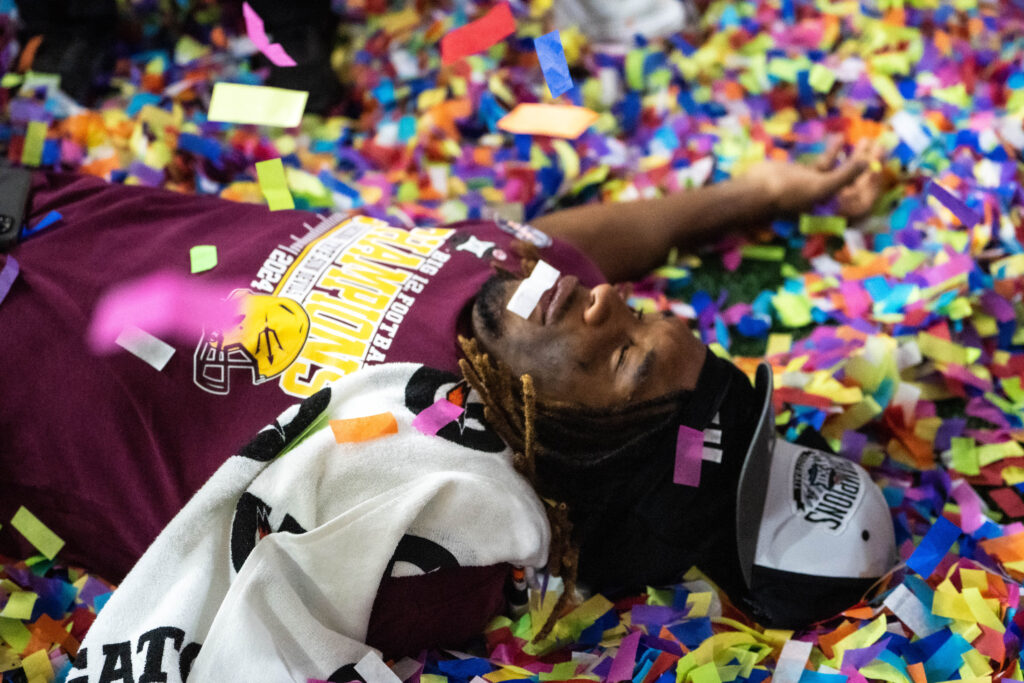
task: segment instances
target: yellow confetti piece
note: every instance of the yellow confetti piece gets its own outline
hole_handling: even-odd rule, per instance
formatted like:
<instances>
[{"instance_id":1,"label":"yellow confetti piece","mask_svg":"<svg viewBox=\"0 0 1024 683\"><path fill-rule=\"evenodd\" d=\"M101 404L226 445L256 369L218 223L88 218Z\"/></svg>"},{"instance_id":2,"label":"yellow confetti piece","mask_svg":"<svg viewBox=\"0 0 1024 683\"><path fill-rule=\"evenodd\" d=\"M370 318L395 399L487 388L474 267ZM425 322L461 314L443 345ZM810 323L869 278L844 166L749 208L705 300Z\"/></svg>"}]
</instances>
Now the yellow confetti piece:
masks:
<instances>
[{"instance_id":1,"label":"yellow confetti piece","mask_svg":"<svg viewBox=\"0 0 1024 683\"><path fill-rule=\"evenodd\" d=\"M863 667L859 671L866 679L877 679L887 681L890 683L911 683L909 678L893 666L885 662L876 660L875 662Z\"/></svg>"},{"instance_id":2,"label":"yellow confetti piece","mask_svg":"<svg viewBox=\"0 0 1024 683\"><path fill-rule=\"evenodd\" d=\"M905 101L892 79L884 74L870 74L869 79L871 84L888 106L895 110L903 109Z\"/></svg>"},{"instance_id":3,"label":"yellow confetti piece","mask_svg":"<svg viewBox=\"0 0 1024 683\"><path fill-rule=\"evenodd\" d=\"M17 591L10 594L8 601L2 610L0 610L0 617L14 619L29 620L38 597L36 593L25 591Z\"/></svg>"},{"instance_id":4,"label":"yellow confetti piece","mask_svg":"<svg viewBox=\"0 0 1024 683\"><path fill-rule=\"evenodd\" d=\"M689 609L688 616L694 618L707 616L712 602L713 594L710 592L697 592L695 593L690 593L687 597L686 605Z\"/></svg>"},{"instance_id":5,"label":"yellow confetti piece","mask_svg":"<svg viewBox=\"0 0 1024 683\"><path fill-rule=\"evenodd\" d=\"M1024 467L1016 466L1004 467L1000 472L1004 482L1008 485L1013 486L1020 483L1024 483Z\"/></svg>"},{"instance_id":6,"label":"yellow confetti piece","mask_svg":"<svg viewBox=\"0 0 1024 683\"><path fill-rule=\"evenodd\" d=\"M283 165L281 158L277 158L255 163L260 189L267 201L270 211L295 208L294 201L288 187Z\"/></svg>"},{"instance_id":7,"label":"yellow confetti piece","mask_svg":"<svg viewBox=\"0 0 1024 683\"><path fill-rule=\"evenodd\" d=\"M1017 457L1024 455L1024 448L1017 441L1007 441L1007 442L996 444L986 444L978 446L978 452L979 464L983 467L1006 458Z\"/></svg>"},{"instance_id":8,"label":"yellow confetti piece","mask_svg":"<svg viewBox=\"0 0 1024 683\"><path fill-rule=\"evenodd\" d=\"M297 126L301 121L309 92L278 88L222 82L218 82L214 86L209 108L208 117L209 121L274 126L289 128Z\"/></svg>"},{"instance_id":9,"label":"yellow confetti piece","mask_svg":"<svg viewBox=\"0 0 1024 683\"><path fill-rule=\"evenodd\" d=\"M834 661L837 665L841 664L843 653L847 650L864 648L876 642L886 631L886 615L881 615L867 625L853 632L834 645Z\"/></svg>"},{"instance_id":10,"label":"yellow confetti piece","mask_svg":"<svg viewBox=\"0 0 1024 683\"><path fill-rule=\"evenodd\" d=\"M984 599L977 587L964 588L962 593L964 600L975 620L980 624L993 629L1001 633L1005 632L1005 627L994 611L990 602L995 602L995 610L998 610L998 601Z\"/></svg>"},{"instance_id":11,"label":"yellow confetti piece","mask_svg":"<svg viewBox=\"0 0 1024 683\"><path fill-rule=\"evenodd\" d=\"M768 340L765 355L769 357L778 354L788 352L792 347L792 335L781 333L770 333Z\"/></svg>"},{"instance_id":12,"label":"yellow confetti piece","mask_svg":"<svg viewBox=\"0 0 1024 683\"><path fill-rule=\"evenodd\" d=\"M23 658L22 663L27 680L31 682L38 679L49 681L53 679L55 675L49 658L45 650L38 650Z\"/></svg>"},{"instance_id":13,"label":"yellow confetti piece","mask_svg":"<svg viewBox=\"0 0 1024 683\"><path fill-rule=\"evenodd\" d=\"M43 149L46 137L48 126L45 121L29 121L23 146L21 160L22 164L28 166L39 166L42 162Z\"/></svg>"},{"instance_id":14,"label":"yellow confetti piece","mask_svg":"<svg viewBox=\"0 0 1024 683\"><path fill-rule=\"evenodd\" d=\"M828 438L841 438L844 431L859 428L884 411L873 398L869 396L859 403L853 405L840 415L828 419L822 429L822 433Z\"/></svg>"},{"instance_id":15,"label":"yellow confetti piece","mask_svg":"<svg viewBox=\"0 0 1024 683\"><path fill-rule=\"evenodd\" d=\"M482 678L492 683L500 683L504 681L522 680L530 678L533 674L531 671L509 665L504 665L501 669L485 674Z\"/></svg>"},{"instance_id":16,"label":"yellow confetti piece","mask_svg":"<svg viewBox=\"0 0 1024 683\"><path fill-rule=\"evenodd\" d=\"M980 349L961 346L950 341L937 337L926 332L920 332L917 337L917 342L922 354L934 360L946 363L953 363L966 366L974 363L981 355Z\"/></svg>"},{"instance_id":17,"label":"yellow confetti piece","mask_svg":"<svg viewBox=\"0 0 1024 683\"><path fill-rule=\"evenodd\" d=\"M10 523L37 549L48 559L52 560L63 546L64 542L61 538L51 531L47 526L23 506L18 509Z\"/></svg>"}]
</instances>

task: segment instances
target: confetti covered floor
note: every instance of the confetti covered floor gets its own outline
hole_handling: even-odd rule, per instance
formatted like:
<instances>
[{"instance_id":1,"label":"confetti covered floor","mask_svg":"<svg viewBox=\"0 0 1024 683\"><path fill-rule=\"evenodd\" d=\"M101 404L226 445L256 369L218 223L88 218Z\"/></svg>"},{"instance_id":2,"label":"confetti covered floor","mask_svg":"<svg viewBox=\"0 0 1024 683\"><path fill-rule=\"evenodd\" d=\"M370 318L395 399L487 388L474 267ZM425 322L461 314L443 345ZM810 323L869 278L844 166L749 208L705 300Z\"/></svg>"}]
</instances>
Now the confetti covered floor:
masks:
<instances>
[{"instance_id":1,"label":"confetti covered floor","mask_svg":"<svg viewBox=\"0 0 1024 683\"><path fill-rule=\"evenodd\" d=\"M210 123L205 115L214 81L262 82L251 45L210 5L195 11L175 44L120 56L109 95L89 110L9 73L3 80L0 148L13 163L73 169L111 179L262 203L253 164L280 156L291 194L300 208L361 212L404 224L430 225L479 215L489 207L528 218L561 206L659 195L705 179L706 159L714 160L710 181L724 178L765 157L799 159L822 152L828 135L881 138L887 147L885 173L893 185L868 218L850 226L823 205L815 214L773 223L756 242L728 242L660 269L635 287L634 305L672 310L692 320L706 342L750 372L763 355L775 366L778 427L789 439L815 428L841 453L867 467L890 503L903 564L878 586L872 599L804 633L764 630L733 609L700 577L613 604L596 595L563 619L544 643L527 644L545 605L517 621L497 620L472 655L435 653L393 664L402 679L416 681L599 680L806 683L985 681L1021 678L1020 582L1024 577L1024 324L1020 169L1024 141L1024 3L1014 2L768 0L711 4L693 34L618 50L589 46L579 32L561 32L576 88L562 97L600 113L597 122L576 141L502 133L495 122L517 103L551 101L531 40L546 32L544 2L512 4L517 33L485 52L442 68L437 43L448 31L488 8L375 11L350 4L335 65L350 75L343 117L306 116L300 128L288 130ZM0 567L0 667L5 681L61 678L110 587L100 579L36 558ZM136 18L144 36L156 36L165 16L139 6ZM0 70L9 72L19 49L4 30Z\"/></svg>"}]
</instances>

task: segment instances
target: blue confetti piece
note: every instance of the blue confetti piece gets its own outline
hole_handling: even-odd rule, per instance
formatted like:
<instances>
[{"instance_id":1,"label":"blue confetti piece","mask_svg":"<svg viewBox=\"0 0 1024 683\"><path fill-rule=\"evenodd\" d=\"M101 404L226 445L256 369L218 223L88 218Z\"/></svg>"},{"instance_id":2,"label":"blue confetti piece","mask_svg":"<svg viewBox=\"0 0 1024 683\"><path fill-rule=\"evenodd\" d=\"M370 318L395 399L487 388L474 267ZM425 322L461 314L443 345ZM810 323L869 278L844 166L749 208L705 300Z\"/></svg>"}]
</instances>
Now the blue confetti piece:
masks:
<instances>
[{"instance_id":1,"label":"blue confetti piece","mask_svg":"<svg viewBox=\"0 0 1024 683\"><path fill-rule=\"evenodd\" d=\"M22 238L33 235L40 232L49 227L62 218L62 214L54 210L48 213L33 226L29 227L23 228L21 235Z\"/></svg>"},{"instance_id":2,"label":"blue confetti piece","mask_svg":"<svg viewBox=\"0 0 1024 683\"><path fill-rule=\"evenodd\" d=\"M963 664L962 655L974 648L959 634L952 634L924 663L925 672L928 680L949 680L953 674L957 672Z\"/></svg>"},{"instance_id":3,"label":"blue confetti piece","mask_svg":"<svg viewBox=\"0 0 1024 683\"><path fill-rule=\"evenodd\" d=\"M109 592L96 596L93 601L93 605L96 612L98 614L113 595L113 592Z\"/></svg>"},{"instance_id":4,"label":"blue confetti piece","mask_svg":"<svg viewBox=\"0 0 1024 683\"><path fill-rule=\"evenodd\" d=\"M729 4L724 9L719 20L719 26L724 29L739 26L740 24L740 18L735 5Z\"/></svg>"},{"instance_id":5,"label":"blue confetti piece","mask_svg":"<svg viewBox=\"0 0 1024 683\"><path fill-rule=\"evenodd\" d=\"M383 79L381 83L372 90L373 93L377 100L386 107L392 105L395 101L394 83L389 79Z\"/></svg>"},{"instance_id":6,"label":"blue confetti piece","mask_svg":"<svg viewBox=\"0 0 1024 683\"><path fill-rule=\"evenodd\" d=\"M416 118L410 115L405 115L399 120L398 133L399 141L406 142L414 137L416 133Z\"/></svg>"},{"instance_id":7,"label":"blue confetti piece","mask_svg":"<svg viewBox=\"0 0 1024 683\"><path fill-rule=\"evenodd\" d=\"M680 141L674 130L670 126L666 125L661 127L655 132L654 139L659 141L667 150L672 151L676 150L680 145Z\"/></svg>"},{"instance_id":8,"label":"blue confetti piece","mask_svg":"<svg viewBox=\"0 0 1024 683\"><path fill-rule=\"evenodd\" d=\"M846 683L848 676L841 674L826 673L817 671L812 671L808 669L804 669L801 673L799 683Z\"/></svg>"},{"instance_id":9,"label":"blue confetti piece","mask_svg":"<svg viewBox=\"0 0 1024 683\"><path fill-rule=\"evenodd\" d=\"M560 37L559 32L556 30L534 39L534 45L544 77L552 96L556 98L573 88L573 83L566 60L563 46Z\"/></svg>"},{"instance_id":10,"label":"blue confetti piece","mask_svg":"<svg viewBox=\"0 0 1024 683\"><path fill-rule=\"evenodd\" d=\"M758 313L742 316L737 326L738 331L745 337L754 338L763 338L767 336L771 326L771 320L769 316Z\"/></svg>"},{"instance_id":11,"label":"blue confetti piece","mask_svg":"<svg viewBox=\"0 0 1024 683\"><path fill-rule=\"evenodd\" d=\"M326 170L322 170L317 178L331 191L340 193L353 201L353 206L358 207L362 205L361 195L359 191L336 178Z\"/></svg>"},{"instance_id":12,"label":"blue confetti piece","mask_svg":"<svg viewBox=\"0 0 1024 683\"><path fill-rule=\"evenodd\" d=\"M161 100L162 96L154 93L142 92L134 95L126 108L125 112L129 117L133 117L140 112L143 107L147 105L157 106Z\"/></svg>"},{"instance_id":13,"label":"blue confetti piece","mask_svg":"<svg viewBox=\"0 0 1024 683\"><path fill-rule=\"evenodd\" d=\"M782 0L781 5L781 14L784 21L788 24L793 24L796 20L796 13L794 4L794 0Z\"/></svg>"},{"instance_id":14,"label":"blue confetti piece","mask_svg":"<svg viewBox=\"0 0 1024 683\"><path fill-rule=\"evenodd\" d=\"M217 161L220 159L222 152L220 145L216 140L190 133L180 133L178 141L178 148L213 161Z\"/></svg>"},{"instance_id":15,"label":"blue confetti piece","mask_svg":"<svg viewBox=\"0 0 1024 683\"><path fill-rule=\"evenodd\" d=\"M907 561L907 566L922 577L927 578L933 572L962 532L961 529L943 517L939 517L935 524L931 527L911 556ZM949 677L944 677L937 680L945 680Z\"/></svg>"}]
</instances>

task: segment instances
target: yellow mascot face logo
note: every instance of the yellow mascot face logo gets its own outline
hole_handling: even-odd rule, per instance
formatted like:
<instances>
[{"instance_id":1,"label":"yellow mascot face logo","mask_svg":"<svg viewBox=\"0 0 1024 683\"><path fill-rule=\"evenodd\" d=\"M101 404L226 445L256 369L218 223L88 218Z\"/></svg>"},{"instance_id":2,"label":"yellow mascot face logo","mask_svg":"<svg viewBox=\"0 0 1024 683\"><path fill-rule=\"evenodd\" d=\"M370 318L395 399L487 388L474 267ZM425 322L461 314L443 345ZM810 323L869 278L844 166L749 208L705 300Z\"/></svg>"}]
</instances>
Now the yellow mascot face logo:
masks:
<instances>
[{"instance_id":1,"label":"yellow mascot face logo","mask_svg":"<svg viewBox=\"0 0 1024 683\"><path fill-rule=\"evenodd\" d=\"M194 381L200 387L214 394L228 394L232 370L243 369L250 371L254 385L269 380L284 371L298 356L309 334L310 322L308 315L301 305L291 299L240 290L232 293L229 299L237 301L240 312L239 321L232 327L205 334L196 349L194 368Z\"/></svg>"}]
</instances>

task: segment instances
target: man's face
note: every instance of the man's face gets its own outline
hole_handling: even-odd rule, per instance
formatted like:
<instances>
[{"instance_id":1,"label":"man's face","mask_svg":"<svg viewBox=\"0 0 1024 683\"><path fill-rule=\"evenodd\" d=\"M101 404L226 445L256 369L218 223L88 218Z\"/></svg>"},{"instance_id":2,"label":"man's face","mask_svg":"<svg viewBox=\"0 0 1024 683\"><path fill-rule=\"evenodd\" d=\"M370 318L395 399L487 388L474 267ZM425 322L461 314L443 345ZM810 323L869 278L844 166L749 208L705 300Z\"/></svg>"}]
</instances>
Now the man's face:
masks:
<instances>
[{"instance_id":1,"label":"man's face","mask_svg":"<svg viewBox=\"0 0 1024 683\"><path fill-rule=\"evenodd\" d=\"M590 290L580 285L576 277L565 274L543 296L526 320L505 308L521 280L493 277L484 285L473 307L472 322L474 334L485 350L505 363L516 375L531 374L540 397L570 401L597 408L611 407L658 397L675 391L694 388L704 360L705 348L682 321L671 315L651 314L643 315L630 309L616 289L604 283Z\"/></svg>"}]
</instances>

